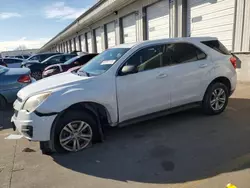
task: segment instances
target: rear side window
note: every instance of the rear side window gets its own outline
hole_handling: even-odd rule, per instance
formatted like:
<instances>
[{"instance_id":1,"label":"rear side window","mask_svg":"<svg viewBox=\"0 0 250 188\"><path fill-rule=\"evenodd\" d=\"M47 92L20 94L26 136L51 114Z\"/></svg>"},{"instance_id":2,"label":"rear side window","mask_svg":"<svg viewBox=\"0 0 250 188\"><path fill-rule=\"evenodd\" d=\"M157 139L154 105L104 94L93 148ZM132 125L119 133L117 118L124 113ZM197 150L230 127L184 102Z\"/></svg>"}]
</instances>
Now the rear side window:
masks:
<instances>
[{"instance_id":1,"label":"rear side window","mask_svg":"<svg viewBox=\"0 0 250 188\"><path fill-rule=\"evenodd\" d=\"M230 55L230 53L227 49L220 41L216 40L209 40L211 41L206 41L200 42L211 48L215 50L220 53L224 54L225 55Z\"/></svg>"},{"instance_id":2,"label":"rear side window","mask_svg":"<svg viewBox=\"0 0 250 188\"><path fill-rule=\"evenodd\" d=\"M179 64L184 63L192 62L204 59L206 58L206 54L203 52L198 48L192 44L186 43L174 43L172 44L167 44L166 49L163 55L163 66Z\"/></svg>"}]
</instances>

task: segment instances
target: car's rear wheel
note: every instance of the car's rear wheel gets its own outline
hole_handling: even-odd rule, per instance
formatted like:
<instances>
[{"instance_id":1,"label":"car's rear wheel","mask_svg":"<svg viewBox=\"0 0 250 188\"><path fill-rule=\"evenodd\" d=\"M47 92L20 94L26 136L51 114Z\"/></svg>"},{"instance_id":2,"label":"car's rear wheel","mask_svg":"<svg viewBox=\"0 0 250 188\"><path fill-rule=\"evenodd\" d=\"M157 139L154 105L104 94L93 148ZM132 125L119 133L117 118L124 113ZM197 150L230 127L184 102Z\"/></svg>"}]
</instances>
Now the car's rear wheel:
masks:
<instances>
[{"instance_id":1,"label":"car's rear wheel","mask_svg":"<svg viewBox=\"0 0 250 188\"><path fill-rule=\"evenodd\" d=\"M216 115L222 113L225 109L228 103L229 93L228 89L225 84L218 82L211 84L208 88L205 94L202 104L202 106L204 113L211 115Z\"/></svg>"},{"instance_id":2,"label":"car's rear wheel","mask_svg":"<svg viewBox=\"0 0 250 188\"><path fill-rule=\"evenodd\" d=\"M31 77L32 77L37 80L43 79L42 78L42 72L40 71L35 71L31 73Z\"/></svg>"},{"instance_id":3,"label":"car's rear wheel","mask_svg":"<svg viewBox=\"0 0 250 188\"><path fill-rule=\"evenodd\" d=\"M0 110L4 110L6 107L7 103L4 97L0 95Z\"/></svg>"},{"instance_id":4,"label":"car's rear wheel","mask_svg":"<svg viewBox=\"0 0 250 188\"><path fill-rule=\"evenodd\" d=\"M58 123L56 126L55 131L54 143L55 145L55 150L60 153L65 152L77 152L85 149L90 146L92 142L97 140L99 139L99 135L96 121L94 119L91 115L85 112L81 112L73 111L72 112L68 112Z\"/></svg>"}]
</instances>

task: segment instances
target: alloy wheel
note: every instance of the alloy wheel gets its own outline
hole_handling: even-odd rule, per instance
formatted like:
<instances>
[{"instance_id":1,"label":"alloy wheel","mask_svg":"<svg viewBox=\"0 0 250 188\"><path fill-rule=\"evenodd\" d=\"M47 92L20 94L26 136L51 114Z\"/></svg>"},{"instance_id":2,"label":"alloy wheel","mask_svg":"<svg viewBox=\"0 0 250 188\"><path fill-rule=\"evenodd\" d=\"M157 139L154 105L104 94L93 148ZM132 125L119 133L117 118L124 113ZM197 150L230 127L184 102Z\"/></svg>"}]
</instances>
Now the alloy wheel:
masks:
<instances>
[{"instance_id":1,"label":"alloy wheel","mask_svg":"<svg viewBox=\"0 0 250 188\"><path fill-rule=\"evenodd\" d=\"M77 121L74 121L69 123L65 126L63 128L60 133L59 140L62 147L66 150L72 152L72 151L75 152L82 150L88 146L92 139L93 135L91 126L87 123L81 120Z\"/></svg>"},{"instance_id":2,"label":"alloy wheel","mask_svg":"<svg viewBox=\"0 0 250 188\"><path fill-rule=\"evenodd\" d=\"M210 100L210 104L213 110L216 111L221 110L224 106L226 102L226 95L225 91L221 88L219 88L215 89L212 93L211 99Z\"/></svg>"}]
</instances>

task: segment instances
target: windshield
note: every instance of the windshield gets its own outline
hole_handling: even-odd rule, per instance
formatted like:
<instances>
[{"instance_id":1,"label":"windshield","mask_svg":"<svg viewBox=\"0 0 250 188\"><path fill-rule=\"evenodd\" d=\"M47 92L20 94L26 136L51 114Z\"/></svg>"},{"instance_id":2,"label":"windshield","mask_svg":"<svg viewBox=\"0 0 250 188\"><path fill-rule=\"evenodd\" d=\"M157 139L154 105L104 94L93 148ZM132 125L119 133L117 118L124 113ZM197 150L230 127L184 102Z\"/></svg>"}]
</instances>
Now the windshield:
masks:
<instances>
[{"instance_id":1,"label":"windshield","mask_svg":"<svg viewBox=\"0 0 250 188\"><path fill-rule=\"evenodd\" d=\"M0 65L0 74L1 74L7 71L9 69L5 67Z\"/></svg>"},{"instance_id":2,"label":"windshield","mask_svg":"<svg viewBox=\"0 0 250 188\"><path fill-rule=\"evenodd\" d=\"M70 59L63 63L63 64L68 65L72 63L81 57L77 56L75 57L74 57Z\"/></svg>"},{"instance_id":3,"label":"windshield","mask_svg":"<svg viewBox=\"0 0 250 188\"><path fill-rule=\"evenodd\" d=\"M116 63L116 61L120 59L130 48L112 48L103 52L99 55L95 57L91 60L78 71L78 73L84 72L91 75L99 75L107 71L112 65Z\"/></svg>"}]
</instances>

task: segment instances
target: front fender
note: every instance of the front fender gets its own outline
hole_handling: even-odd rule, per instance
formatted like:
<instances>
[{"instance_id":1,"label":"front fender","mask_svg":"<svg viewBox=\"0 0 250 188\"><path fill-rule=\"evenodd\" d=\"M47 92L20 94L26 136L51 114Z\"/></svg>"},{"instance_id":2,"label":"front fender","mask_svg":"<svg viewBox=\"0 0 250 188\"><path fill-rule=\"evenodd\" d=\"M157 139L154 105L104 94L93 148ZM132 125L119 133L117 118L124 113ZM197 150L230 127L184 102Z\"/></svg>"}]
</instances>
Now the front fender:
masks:
<instances>
[{"instance_id":1,"label":"front fender","mask_svg":"<svg viewBox=\"0 0 250 188\"><path fill-rule=\"evenodd\" d=\"M117 111L115 98L116 97L108 95L103 92L102 91L103 95L100 95L100 91L92 89L87 90L83 88L77 87L79 88L71 88L65 89L62 91L54 93L43 103L35 110L38 112L47 114L48 113L59 113L67 109L71 106L78 103L87 102L93 102L101 105L105 107L107 110L110 116L112 122L116 122L117 120Z\"/></svg>"}]
</instances>

